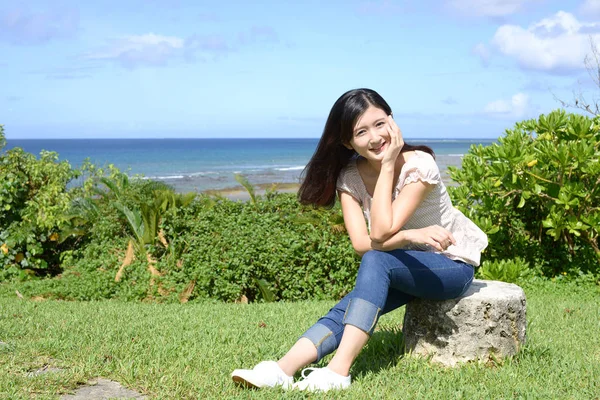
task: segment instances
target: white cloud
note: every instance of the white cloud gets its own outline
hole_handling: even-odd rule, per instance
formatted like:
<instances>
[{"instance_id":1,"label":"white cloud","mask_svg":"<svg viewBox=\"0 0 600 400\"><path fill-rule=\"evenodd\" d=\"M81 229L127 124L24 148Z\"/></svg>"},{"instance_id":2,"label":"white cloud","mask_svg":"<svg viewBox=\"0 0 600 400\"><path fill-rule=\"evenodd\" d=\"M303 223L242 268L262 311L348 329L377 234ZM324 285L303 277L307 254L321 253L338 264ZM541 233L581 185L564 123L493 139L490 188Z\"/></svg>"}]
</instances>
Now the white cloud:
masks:
<instances>
[{"instance_id":1,"label":"white cloud","mask_svg":"<svg viewBox=\"0 0 600 400\"><path fill-rule=\"evenodd\" d=\"M576 17L566 12L560 11L553 16L531 25L527 29L514 25L503 25L496 32L492 40L492 45L501 53L517 60L521 67L529 69L558 72L568 70L584 69L584 57L590 50L590 37L600 43L600 23L587 23L578 21Z\"/></svg>"},{"instance_id":2,"label":"white cloud","mask_svg":"<svg viewBox=\"0 0 600 400\"><path fill-rule=\"evenodd\" d=\"M198 59L202 60L213 59L241 49L248 46L280 43L278 36L274 29L268 26L255 26L246 31L240 32L237 36L237 40L219 35L193 35L186 38L159 35L152 33L140 35L132 35L110 40L107 45L102 48L84 55L87 60L102 60L116 62L127 68L134 68L140 66L166 66L170 61L178 59L190 62Z\"/></svg>"},{"instance_id":3,"label":"white cloud","mask_svg":"<svg viewBox=\"0 0 600 400\"><path fill-rule=\"evenodd\" d=\"M585 0L581 5L579 9L579 11L581 15L590 16L600 16L600 0Z\"/></svg>"},{"instance_id":4,"label":"white cloud","mask_svg":"<svg viewBox=\"0 0 600 400\"><path fill-rule=\"evenodd\" d=\"M501 17L513 14L521 10L526 3L531 3L531 0L447 0L447 4L451 7L464 14L469 15L491 17Z\"/></svg>"},{"instance_id":5,"label":"white cloud","mask_svg":"<svg viewBox=\"0 0 600 400\"><path fill-rule=\"evenodd\" d=\"M177 37L169 36L163 36L150 33L143 35L135 35L129 36L113 41L110 46L99 52L87 55L86 58L93 60L115 60L128 67L135 67L142 64L159 65L165 65L171 57L181 54L184 48L184 40Z\"/></svg>"},{"instance_id":6,"label":"white cloud","mask_svg":"<svg viewBox=\"0 0 600 400\"><path fill-rule=\"evenodd\" d=\"M489 114L502 116L522 118L526 114L529 108L529 95L522 93L514 94L511 99L502 99L491 102L484 107L484 112Z\"/></svg>"}]
</instances>

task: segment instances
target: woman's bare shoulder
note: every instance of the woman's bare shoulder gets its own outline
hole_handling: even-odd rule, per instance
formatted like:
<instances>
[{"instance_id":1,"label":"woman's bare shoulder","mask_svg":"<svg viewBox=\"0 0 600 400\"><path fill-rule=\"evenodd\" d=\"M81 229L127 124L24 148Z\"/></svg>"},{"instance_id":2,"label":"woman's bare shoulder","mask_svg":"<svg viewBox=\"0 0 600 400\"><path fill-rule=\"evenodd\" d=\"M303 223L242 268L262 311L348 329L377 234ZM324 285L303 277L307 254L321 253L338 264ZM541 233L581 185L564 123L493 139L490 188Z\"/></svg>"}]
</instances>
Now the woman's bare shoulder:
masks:
<instances>
[{"instance_id":1,"label":"woman's bare shoulder","mask_svg":"<svg viewBox=\"0 0 600 400\"><path fill-rule=\"evenodd\" d=\"M402 163L404 164L408 162L411 159L418 156L417 152L413 150L409 151L408 151L400 153L400 157L402 157Z\"/></svg>"}]
</instances>

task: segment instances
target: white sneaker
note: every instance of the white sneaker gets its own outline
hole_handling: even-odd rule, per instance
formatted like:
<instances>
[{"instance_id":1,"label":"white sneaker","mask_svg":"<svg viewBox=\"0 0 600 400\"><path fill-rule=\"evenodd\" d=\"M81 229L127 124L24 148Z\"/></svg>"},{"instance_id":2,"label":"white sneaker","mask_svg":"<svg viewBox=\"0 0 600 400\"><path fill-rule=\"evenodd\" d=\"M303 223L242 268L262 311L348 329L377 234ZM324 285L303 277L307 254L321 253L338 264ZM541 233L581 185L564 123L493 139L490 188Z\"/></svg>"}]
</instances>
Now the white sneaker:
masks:
<instances>
[{"instance_id":1,"label":"white sneaker","mask_svg":"<svg viewBox=\"0 0 600 400\"><path fill-rule=\"evenodd\" d=\"M351 376L343 376L325 367L326 368L307 368L302 371L303 380L295 383L292 388L300 390L305 390L313 392L320 391L326 392L332 389L347 389L351 383ZM304 372L311 370L314 371L307 376L306 376Z\"/></svg>"},{"instance_id":2,"label":"white sneaker","mask_svg":"<svg viewBox=\"0 0 600 400\"><path fill-rule=\"evenodd\" d=\"M284 372L275 361L263 361L258 364L252 369L237 369L232 372L231 376L234 382L242 386L250 388L258 388L282 386L285 389L289 389L293 382L293 377L286 375Z\"/></svg>"}]
</instances>

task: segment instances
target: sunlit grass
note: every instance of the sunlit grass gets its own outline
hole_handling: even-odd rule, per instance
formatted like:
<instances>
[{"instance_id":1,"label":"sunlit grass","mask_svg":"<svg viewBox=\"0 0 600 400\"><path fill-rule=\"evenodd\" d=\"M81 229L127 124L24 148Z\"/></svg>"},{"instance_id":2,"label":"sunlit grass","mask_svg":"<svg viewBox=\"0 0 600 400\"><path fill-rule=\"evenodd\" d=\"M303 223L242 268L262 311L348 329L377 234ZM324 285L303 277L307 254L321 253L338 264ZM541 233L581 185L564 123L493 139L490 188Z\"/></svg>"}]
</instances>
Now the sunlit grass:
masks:
<instances>
[{"instance_id":1,"label":"sunlit grass","mask_svg":"<svg viewBox=\"0 0 600 400\"><path fill-rule=\"evenodd\" d=\"M85 302L35 301L17 298L5 290L0 304L0 398L58 398L60 394L72 392L78 385L96 377L112 379L151 398L167 399L192 398L305 398L306 394L277 391L242 391L232 384L228 374L235 368L249 368L261 360L278 358L317 318L328 310L332 302L245 304L202 303L177 305L107 302ZM469 364L452 370L430 364L426 361L407 358L402 354L403 340L400 331L403 314L401 310L384 316L376 333L353 367L353 385L349 391L335 394L335 398L476 399L548 398L600 399L600 293L597 286L547 282L526 288L528 311L527 345L518 356L501 364ZM62 370L34 376L30 373L46 366ZM331 395L310 395L310 398L331 398Z\"/></svg>"}]
</instances>

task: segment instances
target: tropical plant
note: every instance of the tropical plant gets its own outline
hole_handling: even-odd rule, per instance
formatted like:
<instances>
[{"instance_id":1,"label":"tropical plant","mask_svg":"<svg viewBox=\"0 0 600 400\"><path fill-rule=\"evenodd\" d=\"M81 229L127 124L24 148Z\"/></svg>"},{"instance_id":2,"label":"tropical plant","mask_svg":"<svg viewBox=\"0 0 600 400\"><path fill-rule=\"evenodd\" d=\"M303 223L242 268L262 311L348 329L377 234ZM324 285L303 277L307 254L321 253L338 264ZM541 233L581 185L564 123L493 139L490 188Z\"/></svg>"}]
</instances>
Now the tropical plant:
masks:
<instances>
[{"instance_id":1,"label":"tropical plant","mask_svg":"<svg viewBox=\"0 0 600 400\"><path fill-rule=\"evenodd\" d=\"M6 145L6 140L4 132L4 125L0 124L0 150L2 150Z\"/></svg>"},{"instance_id":2,"label":"tropical plant","mask_svg":"<svg viewBox=\"0 0 600 400\"><path fill-rule=\"evenodd\" d=\"M181 194L175 193L172 188L162 182L150 181L138 181L139 189L138 193L134 190L129 178L125 173L119 173L112 178L103 177L98 180L105 188L97 187L94 191L105 200L110 202L123 216L129 229L129 239L123 262L115 277L115 281L120 281L125 269L136 257L147 262L147 267L152 276L160 276L160 272L155 267L157 262L149 250L153 246L159 242L166 250L169 245L164 233L160 228L161 221L168 211L172 216L177 216L177 210L190 204L195 199L196 193Z\"/></svg>"},{"instance_id":3,"label":"tropical plant","mask_svg":"<svg viewBox=\"0 0 600 400\"><path fill-rule=\"evenodd\" d=\"M484 279L491 280L496 280L511 283L518 283L523 279L531 275L531 271L529 267L529 263L518 257L510 260L484 260L477 272L478 276Z\"/></svg>"},{"instance_id":4,"label":"tropical plant","mask_svg":"<svg viewBox=\"0 0 600 400\"><path fill-rule=\"evenodd\" d=\"M236 181L242 185L245 188L249 195L251 200L252 204L256 205L256 198L255 189L254 187L244 175L239 174L235 174L234 176Z\"/></svg>"},{"instance_id":5,"label":"tropical plant","mask_svg":"<svg viewBox=\"0 0 600 400\"><path fill-rule=\"evenodd\" d=\"M540 265L546 274L555 275L571 269L600 272L600 252L598 239L600 232L600 117L590 118L558 110L535 119L519 122L495 143L490 146L473 146L463 159L461 169L450 168L450 176L459 186L448 188L456 206L471 218L488 234L490 244L483 257L492 260L512 259L517 255L533 265Z\"/></svg>"},{"instance_id":6,"label":"tropical plant","mask_svg":"<svg viewBox=\"0 0 600 400\"><path fill-rule=\"evenodd\" d=\"M65 222L64 214L68 210L71 200L71 196L67 189L68 183L78 175L78 171L72 170L67 161L58 161L58 156L55 152L42 151L38 158L20 148L14 148L0 154L0 249L0 279L18 275L22 277L55 273L60 270L60 252L68 245L59 241L59 233ZM2 129L1 140L4 144L4 134Z\"/></svg>"}]
</instances>

